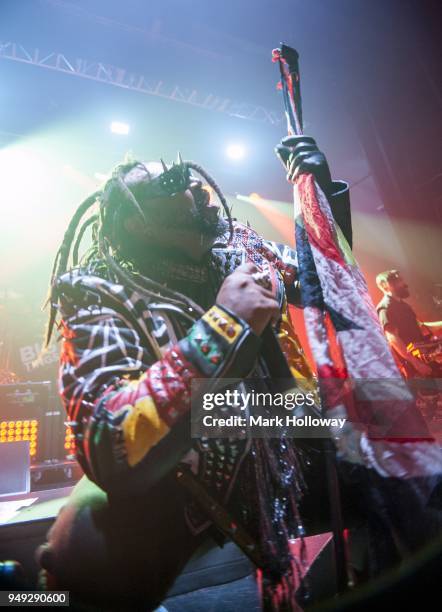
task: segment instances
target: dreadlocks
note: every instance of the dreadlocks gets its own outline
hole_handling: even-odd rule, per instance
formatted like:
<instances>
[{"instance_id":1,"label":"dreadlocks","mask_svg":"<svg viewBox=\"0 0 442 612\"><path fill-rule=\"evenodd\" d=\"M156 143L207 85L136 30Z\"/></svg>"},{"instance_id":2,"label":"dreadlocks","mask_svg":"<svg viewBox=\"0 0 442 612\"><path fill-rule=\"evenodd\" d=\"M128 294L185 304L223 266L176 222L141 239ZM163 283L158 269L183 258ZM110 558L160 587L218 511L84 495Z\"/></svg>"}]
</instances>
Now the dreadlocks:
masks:
<instances>
[{"instance_id":1,"label":"dreadlocks","mask_svg":"<svg viewBox=\"0 0 442 612\"><path fill-rule=\"evenodd\" d=\"M131 161L117 166L101 190L96 191L81 203L71 219L53 263L51 274L47 301L50 305L50 310L45 341L46 348L50 341L56 317L58 302L56 287L56 280L67 271L71 260L71 268L77 267L80 261L87 269L102 272L111 280L122 283L137 291L143 297L149 300L161 301L164 306L173 309L192 322L203 314L202 309L188 297L161 284L143 275L137 271L136 263L127 258L123 252L121 238L122 219L130 212L136 212L145 224L147 220L137 199L125 182L125 178L135 167L140 167L150 175L145 165L139 161ZM190 161L182 162L200 174L215 192L221 203L228 221L231 239L233 231L233 223L229 207L219 187L212 177L199 165ZM80 247L86 231L92 226L92 244L81 260L79 258Z\"/></svg>"}]
</instances>

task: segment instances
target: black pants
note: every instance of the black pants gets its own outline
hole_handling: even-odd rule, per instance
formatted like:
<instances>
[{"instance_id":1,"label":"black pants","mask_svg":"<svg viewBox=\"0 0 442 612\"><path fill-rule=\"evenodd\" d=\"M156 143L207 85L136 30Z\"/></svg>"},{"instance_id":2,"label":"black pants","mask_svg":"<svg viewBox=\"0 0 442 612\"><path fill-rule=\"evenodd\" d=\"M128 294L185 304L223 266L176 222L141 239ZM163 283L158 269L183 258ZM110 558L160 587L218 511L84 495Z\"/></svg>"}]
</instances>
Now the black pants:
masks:
<instances>
[{"instance_id":1,"label":"black pants","mask_svg":"<svg viewBox=\"0 0 442 612\"><path fill-rule=\"evenodd\" d=\"M164 480L141 498L109 503L106 494L85 478L79 483L48 534L48 543L39 549L39 560L46 576L56 588L68 590L77 601L90 603L102 609L128 609L153 610L169 598L203 589L204 595L215 602L220 592L205 590L245 578L253 573L252 565L232 543L220 550L204 533L197 537L191 534L184 518L184 494L174 480ZM398 553L413 554L430 539L441 533L442 522L440 498L441 485L431 481L440 479L418 479L406 480L383 478L360 466L340 465L341 473L349 472L344 479L347 483L343 493L344 507L349 504L353 525L356 518L367 526L370 555L371 575L379 575L400 559ZM310 502L302 508L304 517L315 517L321 492L326 499L325 483L318 478L320 492L311 491ZM251 579L238 586L241 597L249 597L252 611L257 598ZM353 501L355 490L363 513L354 513ZM328 531L330 527L317 518L321 531ZM317 532L311 523L309 533Z\"/></svg>"},{"instance_id":2,"label":"black pants","mask_svg":"<svg viewBox=\"0 0 442 612\"><path fill-rule=\"evenodd\" d=\"M261 612L261 605L254 572L245 577L233 581L218 585L203 588L165 599L162 605L168 612Z\"/></svg>"},{"instance_id":3,"label":"black pants","mask_svg":"<svg viewBox=\"0 0 442 612\"><path fill-rule=\"evenodd\" d=\"M51 588L69 590L78 610L96 606L100 609L128 609L153 610L169 596L171 606L175 597L183 596L182 604L193 599L185 594L203 589L209 601L216 605L218 586L240 580L248 575L250 579L238 585L238 599L244 603L244 598L250 598L250 612L257 601L252 564L231 541L221 548L206 534L198 536L191 534L185 521L180 490L166 482L151 491L147 499L127 500L109 504L106 494L84 477L78 484L49 532L47 543L38 550L39 563L43 569L42 576Z\"/></svg>"}]
</instances>

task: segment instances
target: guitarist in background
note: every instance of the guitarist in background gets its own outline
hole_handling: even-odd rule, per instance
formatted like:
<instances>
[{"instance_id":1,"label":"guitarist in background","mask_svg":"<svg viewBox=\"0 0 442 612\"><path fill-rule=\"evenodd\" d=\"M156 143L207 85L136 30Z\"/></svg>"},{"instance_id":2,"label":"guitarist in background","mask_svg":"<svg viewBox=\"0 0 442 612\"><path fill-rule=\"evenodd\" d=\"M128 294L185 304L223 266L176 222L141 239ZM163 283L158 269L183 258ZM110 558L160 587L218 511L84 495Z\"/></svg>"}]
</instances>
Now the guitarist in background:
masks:
<instances>
[{"instance_id":1,"label":"guitarist in background","mask_svg":"<svg viewBox=\"0 0 442 612\"><path fill-rule=\"evenodd\" d=\"M388 341L398 362L399 368L405 377L417 376L426 378L436 375L433 367L414 355L407 348L408 344L423 342L429 338L424 332L425 327L436 328L442 327L442 321L434 322L420 322L411 306L405 301L410 295L409 287L398 270L388 270L377 275L376 279L377 287L385 294L376 307L380 321Z\"/></svg>"}]
</instances>

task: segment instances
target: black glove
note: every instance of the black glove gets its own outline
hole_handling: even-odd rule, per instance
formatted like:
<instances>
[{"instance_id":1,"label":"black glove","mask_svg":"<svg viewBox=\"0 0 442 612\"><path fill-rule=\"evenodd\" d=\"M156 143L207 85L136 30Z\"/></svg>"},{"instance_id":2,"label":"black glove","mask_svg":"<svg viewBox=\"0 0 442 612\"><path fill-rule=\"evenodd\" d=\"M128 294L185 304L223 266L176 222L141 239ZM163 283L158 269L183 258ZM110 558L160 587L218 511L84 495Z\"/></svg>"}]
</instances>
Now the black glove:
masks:
<instances>
[{"instance_id":1,"label":"black glove","mask_svg":"<svg viewBox=\"0 0 442 612\"><path fill-rule=\"evenodd\" d=\"M312 173L326 196L330 195L333 189L331 176L327 160L325 156L318 148L314 139L308 136L301 135L299 136L288 136L282 139L281 143L275 147L276 154L283 164L287 172L287 180L292 183L300 173Z\"/></svg>"}]
</instances>

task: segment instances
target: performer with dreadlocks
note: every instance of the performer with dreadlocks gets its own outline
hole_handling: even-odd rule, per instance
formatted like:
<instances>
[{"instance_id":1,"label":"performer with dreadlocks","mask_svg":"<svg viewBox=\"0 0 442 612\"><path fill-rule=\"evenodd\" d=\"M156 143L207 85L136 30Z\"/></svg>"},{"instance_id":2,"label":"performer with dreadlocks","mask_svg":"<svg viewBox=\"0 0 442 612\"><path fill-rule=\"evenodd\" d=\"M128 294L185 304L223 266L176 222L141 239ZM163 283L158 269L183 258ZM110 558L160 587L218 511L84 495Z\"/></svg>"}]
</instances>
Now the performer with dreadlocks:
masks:
<instances>
[{"instance_id":1,"label":"performer with dreadlocks","mask_svg":"<svg viewBox=\"0 0 442 612\"><path fill-rule=\"evenodd\" d=\"M48 343L58 311L62 339L60 391L75 437L77 457L86 475L49 534L49 543L40 549L40 562L50 585L69 590L81 599L108 605L142 605L145 610L158 606L195 551L209 541L224 539L231 532L232 538L259 567L265 609L295 609L295 585L300 573L299 561L291 556L287 540L304 534L299 508L303 484L300 456L292 442L285 439L191 440L188 420L192 380L259 377L265 390L268 369L260 335L272 323L293 375L312 378L290 320L288 303L296 300L297 257L291 248L263 239L254 230L233 220L225 199L216 183L200 166L180 159L178 165L132 162L119 165L105 185L81 204L69 225L53 266L49 298L51 311L47 339ZM352 240L347 184L332 181L326 159L310 137L294 137L283 141L278 154L288 160L288 181L302 171L312 172L330 198L335 216L350 244ZM81 240L92 225L92 247L80 261ZM211 186L224 208L224 216L192 170ZM254 602L250 594L234 606Z\"/></svg>"}]
</instances>

